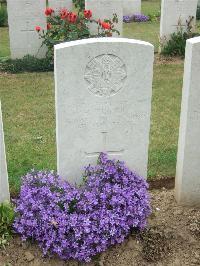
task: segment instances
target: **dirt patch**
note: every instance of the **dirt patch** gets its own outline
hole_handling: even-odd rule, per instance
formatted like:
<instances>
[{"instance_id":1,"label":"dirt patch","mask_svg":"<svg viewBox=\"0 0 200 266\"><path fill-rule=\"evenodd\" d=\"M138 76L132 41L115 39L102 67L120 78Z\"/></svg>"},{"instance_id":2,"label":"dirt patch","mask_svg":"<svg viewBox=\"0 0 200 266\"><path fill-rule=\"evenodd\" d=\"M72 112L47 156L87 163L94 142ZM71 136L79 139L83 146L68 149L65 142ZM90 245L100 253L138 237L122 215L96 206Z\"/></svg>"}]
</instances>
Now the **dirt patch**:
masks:
<instances>
[{"instance_id":1,"label":"dirt patch","mask_svg":"<svg viewBox=\"0 0 200 266\"><path fill-rule=\"evenodd\" d=\"M175 185L175 178L173 177L160 177L155 179L149 180L148 181L149 185L149 189L151 190L156 189L173 189Z\"/></svg>"},{"instance_id":2,"label":"dirt patch","mask_svg":"<svg viewBox=\"0 0 200 266\"><path fill-rule=\"evenodd\" d=\"M177 205L174 198L174 191L164 189L151 191L153 213L149 219L149 226L144 232L140 233L134 232L128 237L124 243L111 248L107 251L94 258L92 262L87 264L79 263L75 261L71 261L65 262L56 257L49 258L45 258L38 247L33 243L28 242L22 243L19 237L16 236L11 242L9 247L5 250L0 250L0 266L41 266L45 265L52 266L59 266L63 265L72 266L80 266L84 265L93 266L143 266L150 265L167 266L171 265L175 266L188 265L200 265L200 209L182 207Z\"/></svg>"},{"instance_id":3,"label":"dirt patch","mask_svg":"<svg viewBox=\"0 0 200 266\"><path fill-rule=\"evenodd\" d=\"M175 56L174 57L168 56L164 56L160 54L156 54L155 57L155 62L153 63L158 64L180 64L184 62L184 58L183 57Z\"/></svg>"}]
</instances>

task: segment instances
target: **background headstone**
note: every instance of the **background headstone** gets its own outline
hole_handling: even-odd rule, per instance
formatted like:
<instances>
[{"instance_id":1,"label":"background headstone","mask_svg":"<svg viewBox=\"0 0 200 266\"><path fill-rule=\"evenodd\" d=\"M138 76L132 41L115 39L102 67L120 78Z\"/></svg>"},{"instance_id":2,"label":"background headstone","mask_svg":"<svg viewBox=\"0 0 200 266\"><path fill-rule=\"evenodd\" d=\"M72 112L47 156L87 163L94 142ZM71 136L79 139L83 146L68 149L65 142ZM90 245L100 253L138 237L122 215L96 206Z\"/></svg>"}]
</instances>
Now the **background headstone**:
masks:
<instances>
[{"instance_id":1,"label":"background headstone","mask_svg":"<svg viewBox=\"0 0 200 266\"><path fill-rule=\"evenodd\" d=\"M116 34L113 34L114 37L122 37L123 31L122 33L123 19L123 0L85 0L85 9L87 10L91 10L93 15L92 17L97 20L99 19L103 21L105 19L111 19L113 18L113 14L116 13L119 21L118 22L115 27L120 33L120 35ZM90 26L90 30L92 34L97 34L97 25L94 23L93 22Z\"/></svg>"},{"instance_id":2,"label":"background headstone","mask_svg":"<svg viewBox=\"0 0 200 266\"><path fill-rule=\"evenodd\" d=\"M184 78L182 101L181 114L180 126L179 135L178 152L177 161L176 182L175 186L176 196L178 203L186 205L196 205L200 206L200 37L195 38L187 40L185 61Z\"/></svg>"},{"instance_id":3,"label":"background headstone","mask_svg":"<svg viewBox=\"0 0 200 266\"><path fill-rule=\"evenodd\" d=\"M72 11L73 6L72 1L73 0L48 0L48 5L51 7L56 10L60 10L62 8L66 8L70 11Z\"/></svg>"},{"instance_id":4,"label":"background headstone","mask_svg":"<svg viewBox=\"0 0 200 266\"><path fill-rule=\"evenodd\" d=\"M123 0L123 15L130 15L137 14L141 14L141 0Z\"/></svg>"},{"instance_id":5,"label":"background headstone","mask_svg":"<svg viewBox=\"0 0 200 266\"><path fill-rule=\"evenodd\" d=\"M37 32L35 30L35 26L39 25L41 28L46 29L46 18L44 13L46 6L46 0L34 1L36 0L7 0L8 19L9 27L10 46L11 54L11 58L15 59L16 58L21 58L28 54L39 57L44 57L46 49L41 47L42 41L39 37Z\"/></svg>"},{"instance_id":6,"label":"background headstone","mask_svg":"<svg viewBox=\"0 0 200 266\"><path fill-rule=\"evenodd\" d=\"M190 16L194 16L194 20L193 23L194 25L196 20L197 2L199 0L162 0L161 9L160 33L161 42L165 42L164 41L169 39L171 34L175 32L177 32L178 23L180 22L183 27L182 28L184 32L186 29L186 20L188 20Z\"/></svg>"},{"instance_id":7,"label":"background headstone","mask_svg":"<svg viewBox=\"0 0 200 266\"><path fill-rule=\"evenodd\" d=\"M57 166L59 174L70 181L76 182L80 182L84 166L95 163L100 152L107 152L111 158L114 157L125 161L129 167L145 177L147 173L148 150L150 122L153 66L154 50L152 45L148 43L131 39L115 38L97 38L64 43L55 46L55 75L56 97L57 143Z\"/></svg>"},{"instance_id":8,"label":"background headstone","mask_svg":"<svg viewBox=\"0 0 200 266\"><path fill-rule=\"evenodd\" d=\"M2 118L1 105L1 101L0 103L0 203L6 200L9 200L10 198L9 190L8 177L7 170L6 157L4 140L3 123Z\"/></svg>"}]
</instances>

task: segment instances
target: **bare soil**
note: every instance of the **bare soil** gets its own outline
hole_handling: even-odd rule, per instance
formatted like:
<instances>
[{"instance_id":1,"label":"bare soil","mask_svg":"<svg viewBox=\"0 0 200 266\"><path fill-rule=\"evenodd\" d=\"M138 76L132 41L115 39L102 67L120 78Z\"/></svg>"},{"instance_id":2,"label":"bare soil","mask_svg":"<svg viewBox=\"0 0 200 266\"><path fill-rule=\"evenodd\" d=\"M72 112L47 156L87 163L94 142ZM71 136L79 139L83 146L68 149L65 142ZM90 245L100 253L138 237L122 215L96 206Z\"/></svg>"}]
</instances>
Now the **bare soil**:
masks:
<instances>
[{"instance_id":1,"label":"bare soil","mask_svg":"<svg viewBox=\"0 0 200 266\"><path fill-rule=\"evenodd\" d=\"M22 243L18 236L14 237L9 246L4 250L0 250L0 266L41 266L45 265L52 266L59 266L63 265L72 266L81 266L85 265L92 266L132 266L137 265L144 266L148 265L169 266L200 265L200 209L190 208L178 206L175 201L173 189L169 190L163 187L162 189L151 191L153 213L149 219L149 225L147 230L140 234L133 232L132 233L123 244L111 248L93 259L91 263L85 264L74 261L65 262L55 257L50 258L44 257L36 244L27 243Z\"/></svg>"}]
</instances>

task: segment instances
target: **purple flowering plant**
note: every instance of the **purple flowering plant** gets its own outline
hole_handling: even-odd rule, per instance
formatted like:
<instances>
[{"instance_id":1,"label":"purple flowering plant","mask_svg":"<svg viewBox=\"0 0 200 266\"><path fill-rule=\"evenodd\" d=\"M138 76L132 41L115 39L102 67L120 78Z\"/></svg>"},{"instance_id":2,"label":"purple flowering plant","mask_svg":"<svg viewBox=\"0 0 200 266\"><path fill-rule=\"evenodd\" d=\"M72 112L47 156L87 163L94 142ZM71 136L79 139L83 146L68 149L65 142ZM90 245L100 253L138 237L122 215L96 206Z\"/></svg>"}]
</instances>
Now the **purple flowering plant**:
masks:
<instances>
[{"instance_id":1,"label":"purple flowering plant","mask_svg":"<svg viewBox=\"0 0 200 266\"><path fill-rule=\"evenodd\" d=\"M76 259L80 261L90 261L93 256L105 250L112 245L123 242L125 238L130 232L134 228L141 230L146 226L147 218L151 212L149 195L147 191L148 186L145 180L140 176L128 169L124 163L116 160L109 160L106 154L101 153L96 166L89 166L85 168L84 178L85 182L81 187L71 185L53 172L29 172L23 179L20 196L16 201L16 216L14 224L15 231L21 234L24 240L28 239L32 239L37 241L45 254L57 254L63 259Z\"/></svg>"},{"instance_id":2,"label":"purple flowering plant","mask_svg":"<svg viewBox=\"0 0 200 266\"><path fill-rule=\"evenodd\" d=\"M148 18L150 17L143 14L132 14L134 15L129 15L123 16L123 22L127 23L134 22L145 22L149 21L150 18Z\"/></svg>"}]
</instances>

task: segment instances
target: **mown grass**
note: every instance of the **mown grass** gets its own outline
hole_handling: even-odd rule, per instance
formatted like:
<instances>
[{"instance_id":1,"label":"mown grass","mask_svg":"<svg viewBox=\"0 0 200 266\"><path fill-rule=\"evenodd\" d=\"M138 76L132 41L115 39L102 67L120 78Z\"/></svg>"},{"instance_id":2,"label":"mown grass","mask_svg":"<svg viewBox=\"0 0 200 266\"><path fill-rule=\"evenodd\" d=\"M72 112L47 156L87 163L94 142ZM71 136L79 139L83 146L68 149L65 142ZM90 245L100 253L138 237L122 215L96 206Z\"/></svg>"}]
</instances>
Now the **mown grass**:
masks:
<instances>
[{"instance_id":1,"label":"mown grass","mask_svg":"<svg viewBox=\"0 0 200 266\"><path fill-rule=\"evenodd\" d=\"M10 56L9 38L8 29L7 27L1 27L0 30L0 58L2 57L6 57Z\"/></svg>"},{"instance_id":2,"label":"mown grass","mask_svg":"<svg viewBox=\"0 0 200 266\"><path fill-rule=\"evenodd\" d=\"M55 130L54 95L54 88L53 73L24 73L22 74L1 74L0 79L0 94L2 102L5 131L5 138L7 153L8 167L11 189L14 193L19 186L19 177L32 168L41 169L56 169ZM152 121L150 142L148 175L150 178L160 176L174 176L175 172L177 142L179 118L182 82L183 62L175 64L156 64L154 68L153 96L152 107Z\"/></svg>"}]
</instances>

